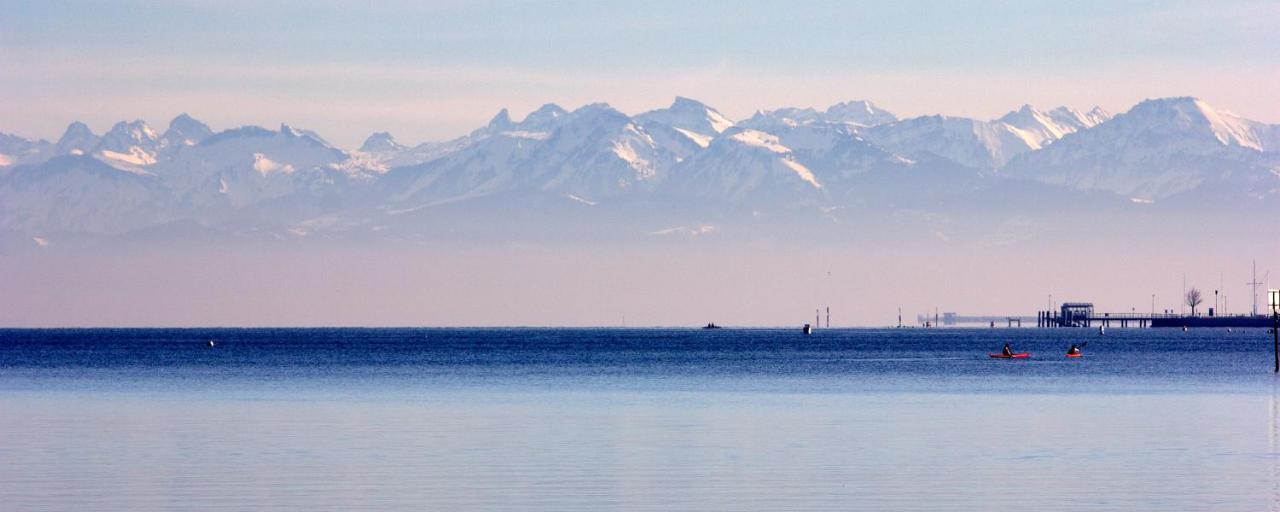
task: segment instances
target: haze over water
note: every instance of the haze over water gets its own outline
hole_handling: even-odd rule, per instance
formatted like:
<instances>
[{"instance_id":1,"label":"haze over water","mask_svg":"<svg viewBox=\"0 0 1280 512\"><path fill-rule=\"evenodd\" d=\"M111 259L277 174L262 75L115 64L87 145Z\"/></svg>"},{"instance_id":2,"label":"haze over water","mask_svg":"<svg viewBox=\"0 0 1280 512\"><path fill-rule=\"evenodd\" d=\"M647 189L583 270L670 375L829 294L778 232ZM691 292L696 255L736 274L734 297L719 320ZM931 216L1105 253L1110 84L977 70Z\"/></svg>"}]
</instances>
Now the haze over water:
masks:
<instances>
[{"instance_id":1,"label":"haze over water","mask_svg":"<svg viewBox=\"0 0 1280 512\"><path fill-rule=\"evenodd\" d=\"M1110 330L1105 337L1085 330L820 330L808 338L792 330L318 329L202 330L0 330L0 502L16 510L129 510L216 509L647 510L1274 510L1280 507L1279 386L1271 371L1270 338L1263 330ZM989 359L1005 341L1034 355L1027 362ZM1063 359L1066 345L1087 341L1084 359Z\"/></svg>"}]
</instances>

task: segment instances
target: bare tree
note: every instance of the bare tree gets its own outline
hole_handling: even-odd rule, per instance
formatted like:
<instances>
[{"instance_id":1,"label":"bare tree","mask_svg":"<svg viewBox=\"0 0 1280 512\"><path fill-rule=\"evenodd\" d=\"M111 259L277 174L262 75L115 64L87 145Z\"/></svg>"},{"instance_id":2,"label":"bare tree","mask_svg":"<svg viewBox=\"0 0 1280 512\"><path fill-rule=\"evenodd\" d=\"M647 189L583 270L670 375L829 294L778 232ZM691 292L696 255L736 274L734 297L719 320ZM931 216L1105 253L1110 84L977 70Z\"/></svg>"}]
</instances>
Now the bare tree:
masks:
<instances>
[{"instance_id":1,"label":"bare tree","mask_svg":"<svg viewBox=\"0 0 1280 512\"><path fill-rule=\"evenodd\" d=\"M1194 287L1187 291L1184 298L1185 304L1191 307L1192 312L1192 316L1196 316L1196 307L1203 302L1201 291Z\"/></svg>"}]
</instances>

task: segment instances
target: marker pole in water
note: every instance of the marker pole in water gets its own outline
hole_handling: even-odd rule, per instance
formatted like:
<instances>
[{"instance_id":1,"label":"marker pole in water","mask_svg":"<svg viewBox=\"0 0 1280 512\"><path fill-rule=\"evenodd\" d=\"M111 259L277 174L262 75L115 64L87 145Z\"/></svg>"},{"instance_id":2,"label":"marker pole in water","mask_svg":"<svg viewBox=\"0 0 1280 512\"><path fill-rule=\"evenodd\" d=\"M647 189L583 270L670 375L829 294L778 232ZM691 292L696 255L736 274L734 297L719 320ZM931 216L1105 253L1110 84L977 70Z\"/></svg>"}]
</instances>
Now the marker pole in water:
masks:
<instances>
[{"instance_id":1,"label":"marker pole in water","mask_svg":"<svg viewBox=\"0 0 1280 512\"><path fill-rule=\"evenodd\" d=\"M1268 304L1273 312L1273 327L1272 331L1273 337L1273 346L1275 358L1275 373L1280 373L1280 289L1268 289Z\"/></svg>"}]
</instances>

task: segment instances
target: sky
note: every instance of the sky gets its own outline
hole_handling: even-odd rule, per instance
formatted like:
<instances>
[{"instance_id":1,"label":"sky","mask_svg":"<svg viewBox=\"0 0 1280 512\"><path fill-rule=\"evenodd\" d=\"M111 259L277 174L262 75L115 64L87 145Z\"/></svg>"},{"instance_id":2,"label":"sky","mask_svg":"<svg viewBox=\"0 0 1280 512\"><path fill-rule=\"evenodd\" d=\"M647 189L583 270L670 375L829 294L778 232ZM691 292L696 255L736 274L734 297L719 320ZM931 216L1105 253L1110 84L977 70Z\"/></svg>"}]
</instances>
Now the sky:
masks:
<instances>
[{"instance_id":1,"label":"sky","mask_svg":"<svg viewBox=\"0 0 1280 512\"><path fill-rule=\"evenodd\" d=\"M561 2L503 1L371 2L366 5L334 0L263 2L237 0L51 1L0 3L0 132L55 140L72 120L82 120L100 134L118 120L141 118L162 129L173 116L185 111L220 130L250 124L273 127L283 123L313 129L341 147L354 148L371 132L390 131L402 144L447 139L470 132L506 106L517 118L549 101L571 108L601 100L632 114L668 105L676 95L698 98L735 119L782 106L825 106L845 100L868 99L903 117L939 113L992 119L1025 103L1086 109L1097 105L1117 113L1145 98L1191 95L1251 119L1280 124L1280 29L1280 3L1264 1L1116 1L864 2L840 1L748 2L733 1Z\"/></svg>"}]
</instances>

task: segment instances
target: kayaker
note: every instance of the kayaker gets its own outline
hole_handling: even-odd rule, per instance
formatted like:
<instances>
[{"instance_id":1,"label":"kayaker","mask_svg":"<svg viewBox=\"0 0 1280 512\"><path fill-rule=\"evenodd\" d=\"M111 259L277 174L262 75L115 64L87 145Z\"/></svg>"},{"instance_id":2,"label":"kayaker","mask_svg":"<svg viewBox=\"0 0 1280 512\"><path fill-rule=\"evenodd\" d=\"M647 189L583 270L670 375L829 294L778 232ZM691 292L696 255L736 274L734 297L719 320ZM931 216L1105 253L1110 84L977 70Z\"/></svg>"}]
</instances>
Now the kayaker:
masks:
<instances>
[{"instance_id":1,"label":"kayaker","mask_svg":"<svg viewBox=\"0 0 1280 512\"><path fill-rule=\"evenodd\" d=\"M1072 344L1069 349L1067 353L1069 355L1079 355L1080 353L1080 349L1078 345L1076 344Z\"/></svg>"},{"instance_id":2,"label":"kayaker","mask_svg":"<svg viewBox=\"0 0 1280 512\"><path fill-rule=\"evenodd\" d=\"M1008 343L1006 343L1003 347L1002 351L1002 355L1011 357L1013 355L1013 351Z\"/></svg>"}]
</instances>

